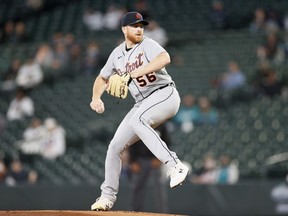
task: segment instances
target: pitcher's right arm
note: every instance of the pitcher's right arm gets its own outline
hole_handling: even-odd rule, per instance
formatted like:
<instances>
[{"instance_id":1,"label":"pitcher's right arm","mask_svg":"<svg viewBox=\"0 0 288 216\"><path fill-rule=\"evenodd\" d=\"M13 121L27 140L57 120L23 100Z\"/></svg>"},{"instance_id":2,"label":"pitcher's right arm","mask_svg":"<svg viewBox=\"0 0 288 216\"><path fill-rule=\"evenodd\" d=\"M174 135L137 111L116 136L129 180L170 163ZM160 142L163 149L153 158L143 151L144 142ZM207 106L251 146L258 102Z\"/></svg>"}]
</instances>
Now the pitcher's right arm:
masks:
<instances>
[{"instance_id":1,"label":"pitcher's right arm","mask_svg":"<svg viewBox=\"0 0 288 216\"><path fill-rule=\"evenodd\" d=\"M92 96L92 100L90 104L91 109L95 110L96 112L100 114L104 112L105 110L104 104L102 100L101 101L101 97L107 87L107 80L105 79L100 75L99 74L95 80L93 87Z\"/></svg>"}]
</instances>

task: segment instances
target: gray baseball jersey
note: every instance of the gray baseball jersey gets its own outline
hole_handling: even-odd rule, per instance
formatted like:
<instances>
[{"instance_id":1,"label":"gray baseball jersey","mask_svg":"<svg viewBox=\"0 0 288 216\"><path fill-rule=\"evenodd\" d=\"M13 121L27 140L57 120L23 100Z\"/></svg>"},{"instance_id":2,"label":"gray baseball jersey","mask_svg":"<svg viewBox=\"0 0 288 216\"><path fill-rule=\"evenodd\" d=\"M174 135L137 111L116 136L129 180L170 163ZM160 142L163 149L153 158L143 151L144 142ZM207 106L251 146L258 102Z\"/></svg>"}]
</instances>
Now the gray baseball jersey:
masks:
<instances>
[{"instance_id":1,"label":"gray baseball jersey","mask_svg":"<svg viewBox=\"0 0 288 216\"><path fill-rule=\"evenodd\" d=\"M136 69L149 63L153 59L161 53L167 51L153 40L145 36L142 41L131 49L127 51L125 47L125 42L116 47L110 55L105 65L102 69L100 73L103 78L108 79L113 73L117 73L121 75L127 72L131 72ZM160 87L173 82L170 76L164 67L160 71L154 72L135 79L130 83L129 88L131 94L137 102L141 101L148 96L154 91Z\"/></svg>"}]
</instances>

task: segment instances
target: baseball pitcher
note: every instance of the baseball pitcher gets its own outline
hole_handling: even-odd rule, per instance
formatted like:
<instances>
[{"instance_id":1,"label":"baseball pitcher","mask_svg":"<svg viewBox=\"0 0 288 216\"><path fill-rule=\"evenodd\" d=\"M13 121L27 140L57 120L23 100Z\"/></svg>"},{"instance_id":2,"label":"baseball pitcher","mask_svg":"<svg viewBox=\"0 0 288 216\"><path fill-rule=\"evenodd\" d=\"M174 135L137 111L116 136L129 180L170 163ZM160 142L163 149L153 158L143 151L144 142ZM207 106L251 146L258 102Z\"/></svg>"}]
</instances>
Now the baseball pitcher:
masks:
<instances>
[{"instance_id":1,"label":"baseball pitcher","mask_svg":"<svg viewBox=\"0 0 288 216\"><path fill-rule=\"evenodd\" d=\"M121 23L125 41L113 50L108 59L105 65L101 70L94 83L92 99L90 107L98 113L103 113L105 109L101 96L105 91L109 94L118 98L125 99L129 91L135 100L135 104L122 121L117 129L115 134L110 143L108 149L105 162L105 179L101 186L101 195L91 207L91 210L104 211L110 210L115 202L118 191L121 168L121 154L124 149L141 139L148 148L161 162L167 166L168 170L167 174L170 178L170 188L175 187L183 182L188 174L189 170L178 158L175 152L170 151L166 144L158 135L154 128L171 118L177 113L180 105L180 98L174 83L164 67L170 63L170 57L166 50L153 40L143 35L144 31L144 26L149 25L148 21L144 20L141 14L137 12L128 12L122 18Z\"/></svg>"}]
</instances>

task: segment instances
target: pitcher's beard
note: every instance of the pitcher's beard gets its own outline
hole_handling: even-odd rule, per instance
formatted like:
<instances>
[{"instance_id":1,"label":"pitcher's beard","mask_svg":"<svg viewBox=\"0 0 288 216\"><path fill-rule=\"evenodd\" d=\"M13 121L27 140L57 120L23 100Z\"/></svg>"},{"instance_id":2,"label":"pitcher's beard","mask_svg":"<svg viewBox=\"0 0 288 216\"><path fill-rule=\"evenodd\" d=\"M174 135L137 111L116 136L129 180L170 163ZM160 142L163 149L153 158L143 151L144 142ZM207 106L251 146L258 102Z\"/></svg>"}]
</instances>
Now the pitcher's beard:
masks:
<instances>
[{"instance_id":1,"label":"pitcher's beard","mask_svg":"<svg viewBox=\"0 0 288 216\"><path fill-rule=\"evenodd\" d=\"M135 44L141 42L143 38L143 35L139 36L133 35L134 36L128 35L128 40L129 40L133 43Z\"/></svg>"}]
</instances>

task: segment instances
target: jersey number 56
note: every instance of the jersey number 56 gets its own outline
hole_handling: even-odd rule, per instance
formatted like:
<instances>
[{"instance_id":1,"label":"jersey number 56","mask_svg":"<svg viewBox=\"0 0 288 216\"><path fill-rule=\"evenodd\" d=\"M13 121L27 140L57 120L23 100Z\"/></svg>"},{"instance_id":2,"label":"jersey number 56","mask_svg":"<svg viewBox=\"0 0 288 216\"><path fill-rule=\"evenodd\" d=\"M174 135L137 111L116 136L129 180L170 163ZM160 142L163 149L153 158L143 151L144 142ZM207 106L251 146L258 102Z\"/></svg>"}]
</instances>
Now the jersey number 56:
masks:
<instances>
[{"instance_id":1,"label":"jersey number 56","mask_svg":"<svg viewBox=\"0 0 288 216\"><path fill-rule=\"evenodd\" d=\"M150 83L154 82L157 78L155 74L154 73L154 72L147 74L143 76L136 78L136 79L139 84L139 86L143 87L147 85L147 82L151 82Z\"/></svg>"}]
</instances>

